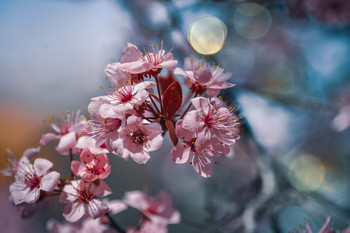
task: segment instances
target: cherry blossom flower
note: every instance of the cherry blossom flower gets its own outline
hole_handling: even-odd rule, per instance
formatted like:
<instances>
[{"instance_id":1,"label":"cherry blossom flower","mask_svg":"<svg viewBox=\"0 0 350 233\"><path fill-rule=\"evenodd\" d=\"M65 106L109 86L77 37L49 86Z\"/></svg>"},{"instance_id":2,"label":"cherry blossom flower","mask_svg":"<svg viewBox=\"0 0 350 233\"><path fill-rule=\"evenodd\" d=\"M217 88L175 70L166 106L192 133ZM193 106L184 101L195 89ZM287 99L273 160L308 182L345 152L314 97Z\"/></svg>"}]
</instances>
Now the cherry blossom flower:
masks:
<instances>
[{"instance_id":1,"label":"cherry blossom flower","mask_svg":"<svg viewBox=\"0 0 350 233\"><path fill-rule=\"evenodd\" d=\"M309 1L304 1L305 8L320 21L331 24L344 24L350 22L350 1L346 0L307 0Z\"/></svg>"},{"instance_id":2,"label":"cherry blossom flower","mask_svg":"<svg viewBox=\"0 0 350 233\"><path fill-rule=\"evenodd\" d=\"M6 151L8 162L9 162L7 167L4 170L0 171L0 173L4 176L12 176L16 175L18 168L18 164L19 160L18 159L9 148ZM35 148L30 148L25 150L22 157L26 157L28 159L32 158L34 156L39 153L41 148L39 147Z\"/></svg>"},{"instance_id":3,"label":"cherry blossom flower","mask_svg":"<svg viewBox=\"0 0 350 233\"><path fill-rule=\"evenodd\" d=\"M165 192L161 192L156 195L151 197L147 196L144 192L138 191L130 191L125 193L125 198L123 199L126 204L132 207L137 209L152 222L160 225L175 224L180 222L180 213L172 208L172 200L170 196Z\"/></svg>"},{"instance_id":4,"label":"cherry blossom flower","mask_svg":"<svg viewBox=\"0 0 350 233\"><path fill-rule=\"evenodd\" d=\"M209 66L204 62L196 60L189 58L185 58L185 70L181 68L177 68L174 70L174 74L181 75L185 76L187 80L188 85L194 93L203 94L206 90L209 97L217 96L222 88L223 89L232 87L236 84L227 83L226 80L232 75L229 73L223 73L223 69L218 66L212 66L214 67Z\"/></svg>"},{"instance_id":5,"label":"cherry blossom flower","mask_svg":"<svg viewBox=\"0 0 350 233\"><path fill-rule=\"evenodd\" d=\"M150 157L149 152L159 149L162 145L163 141L162 132L163 132L160 124L156 123L144 123L142 119L135 116L131 116L127 119L127 123L124 129L121 131L119 139L113 143L113 147L116 148L116 152L118 156L125 158L131 157L134 161L140 164L144 164L148 161Z\"/></svg>"},{"instance_id":6,"label":"cherry blossom flower","mask_svg":"<svg viewBox=\"0 0 350 233\"><path fill-rule=\"evenodd\" d=\"M118 133L119 128L123 127L124 121L124 117L112 111L108 110L109 105L104 104L108 101L100 99L91 102L88 107L88 110L91 116L87 124L86 134L96 140L95 147L99 147L104 146L107 148L109 152L113 151L111 143L119 138L119 131ZM101 111L103 116L100 115L100 108L104 107Z\"/></svg>"},{"instance_id":7,"label":"cherry blossom flower","mask_svg":"<svg viewBox=\"0 0 350 233\"><path fill-rule=\"evenodd\" d=\"M53 163L46 159L40 158L35 160L33 166L26 157L22 157L18 164L18 169L15 177L15 181L10 187L11 196L15 205L17 205L24 202L29 203L34 203L39 199L41 190L48 192L53 191L58 183L60 178L60 174L55 171L49 172L47 171L53 167Z\"/></svg>"},{"instance_id":8,"label":"cherry blossom flower","mask_svg":"<svg viewBox=\"0 0 350 233\"><path fill-rule=\"evenodd\" d=\"M177 61L173 59L173 54L169 51L166 55L163 49L163 40L161 43L161 48L159 49L157 45L152 45L153 51L145 52L144 56L141 51L133 44L128 44L127 48L123 52L121 62L119 66L118 65L119 70L125 71L134 74L141 74L145 73L150 75L157 74L164 68L168 70L172 70L176 67Z\"/></svg>"},{"instance_id":9,"label":"cherry blossom flower","mask_svg":"<svg viewBox=\"0 0 350 233\"><path fill-rule=\"evenodd\" d=\"M207 99L203 97L198 97L191 100L191 104L192 103L196 110L191 111L186 114L183 121L182 126L185 129L195 132L199 133L199 136L203 135L207 141L208 140L211 139L214 135L222 142L228 145L232 144L240 138L239 134L239 128L240 124L237 116L232 113L233 108L228 109L225 103L220 99L216 97L212 97L211 99Z\"/></svg>"},{"instance_id":10,"label":"cherry blossom flower","mask_svg":"<svg viewBox=\"0 0 350 233\"><path fill-rule=\"evenodd\" d=\"M189 160L192 165L198 174L206 178L211 176L211 159L214 157L218 157L223 155L229 153L229 147L221 142L216 138L213 137L207 140L202 136L197 137L197 134L183 128L182 126L183 120L179 120L176 124L176 128L175 130L177 137L184 143L179 143L172 149L171 154L172 159L174 162L179 164L184 163Z\"/></svg>"},{"instance_id":11,"label":"cherry blossom flower","mask_svg":"<svg viewBox=\"0 0 350 233\"><path fill-rule=\"evenodd\" d=\"M73 180L70 184L66 184L63 189L63 191L60 196L60 202L68 203L63 210L63 215L66 220L70 222L76 222L84 216L89 216L95 219L108 211L108 206L104 200L100 200L95 198L95 196L103 197L112 193L111 189L108 186L104 181L100 181L98 185L94 183L87 183L82 180Z\"/></svg>"},{"instance_id":12,"label":"cherry blossom flower","mask_svg":"<svg viewBox=\"0 0 350 233\"><path fill-rule=\"evenodd\" d=\"M149 91L146 90L155 87L156 83L151 81L147 81L135 84L130 84L132 82L128 81L122 85L115 88L112 88L112 92L105 96L103 96L92 98L93 101L100 100L100 105L101 103L98 114L105 118L108 117L112 117L116 114L124 116L127 112L132 114L135 111L129 112L139 105L145 102L149 95ZM102 100L107 101L105 102L101 101Z\"/></svg>"},{"instance_id":13,"label":"cherry blossom flower","mask_svg":"<svg viewBox=\"0 0 350 233\"><path fill-rule=\"evenodd\" d=\"M334 231L330 229L331 219L331 217L327 217L326 221L319 231L317 232L320 233L335 233L339 231ZM306 221L306 223L302 226L300 226L301 233L315 233L315 232L312 227L310 221ZM343 233L350 233L350 227L349 227L342 232ZM298 230L295 232L297 233L300 231Z\"/></svg>"},{"instance_id":14,"label":"cherry blossom flower","mask_svg":"<svg viewBox=\"0 0 350 233\"><path fill-rule=\"evenodd\" d=\"M96 155L90 152L89 149L84 149L80 155L80 158L81 162L77 161L72 161L71 165L71 169L74 174L82 178L85 182L90 182L94 181L98 179L104 179L109 176L109 175L111 171L111 167L109 163L109 160L107 155L103 153L99 154Z\"/></svg>"},{"instance_id":15,"label":"cherry blossom flower","mask_svg":"<svg viewBox=\"0 0 350 233\"><path fill-rule=\"evenodd\" d=\"M141 226L139 230L138 230L133 227L131 227L127 229L127 233L162 233L166 233L168 232L167 225L157 224L151 221L144 221Z\"/></svg>"},{"instance_id":16,"label":"cherry blossom flower","mask_svg":"<svg viewBox=\"0 0 350 233\"><path fill-rule=\"evenodd\" d=\"M59 143L56 149L60 154L64 155L68 155L71 149L75 154L75 146L79 137L83 135L86 128L86 119L84 116L80 115L80 111L77 111L75 118L73 113L67 112L67 116L56 123L54 123L50 120L49 122L51 126L56 132L58 134L48 133L42 135L40 142L41 145L45 145L52 140L59 139ZM54 119L53 115L50 119ZM63 111L61 114L63 115Z\"/></svg>"}]
</instances>

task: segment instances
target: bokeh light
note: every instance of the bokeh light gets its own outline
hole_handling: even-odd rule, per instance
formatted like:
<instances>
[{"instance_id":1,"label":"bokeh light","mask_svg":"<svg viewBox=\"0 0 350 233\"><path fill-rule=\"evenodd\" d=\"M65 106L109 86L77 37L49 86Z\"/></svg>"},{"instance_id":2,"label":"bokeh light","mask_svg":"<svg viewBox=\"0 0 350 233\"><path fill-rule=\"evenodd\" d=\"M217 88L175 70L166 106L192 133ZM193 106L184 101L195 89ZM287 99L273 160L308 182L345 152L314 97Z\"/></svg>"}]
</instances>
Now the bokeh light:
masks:
<instances>
[{"instance_id":1,"label":"bokeh light","mask_svg":"<svg viewBox=\"0 0 350 233\"><path fill-rule=\"evenodd\" d=\"M197 52L201 54L208 55L214 54L220 51L224 45L227 35L227 28L225 24L219 19L213 16L206 16L200 18L196 20L191 24L187 34L187 38L189 42L193 48Z\"/></svg>"},{"instance_id":2,"label":"bokeh light","mask_svg":"<svg viewBox=\"0 0 350 233\"><path fill-rule=\"evenodd\" d=\"M264 7L258 4L254 3L242 3L236 10L234 14L233 21L234 26L237 32L242 36L248 39L258 39L266 35L270 28L271 24L271 15L269 11Z\"/></svg>"},{"instance_id":3,"label":"bokeh light","mask_svg":"<svg viewBox=\"0 0 350 233\"><path fill-rule=\"evenodd\" d=\"M299 156L292 161L289 168L289 177L294 186L303 191L314 191L320 188L323 183L325 175L325 167L319 159L311 155L305 154Z\"/></svg>"}]
</instances>

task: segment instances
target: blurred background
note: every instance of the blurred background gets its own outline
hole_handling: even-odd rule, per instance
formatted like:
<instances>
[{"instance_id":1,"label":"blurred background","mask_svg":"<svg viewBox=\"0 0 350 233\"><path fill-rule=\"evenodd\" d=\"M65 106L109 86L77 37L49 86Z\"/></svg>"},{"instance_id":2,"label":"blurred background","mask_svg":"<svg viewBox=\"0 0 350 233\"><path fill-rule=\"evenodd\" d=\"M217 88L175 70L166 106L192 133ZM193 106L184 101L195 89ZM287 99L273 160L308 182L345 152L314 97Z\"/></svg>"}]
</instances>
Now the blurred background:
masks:
<instances>
[{"instance_id":1,"label":"blurred background","mask_svg":"<svg viewBox=\"0 0 350 233\"><path fill-rule=\"evenodd\" d=\"M84 114L91 97L102 95L99 86L106 85L104 70L106 64L118 61L126 42L150 48L150 41L160 44L163 39L166 52L171 49L180 66L186 56L203 58L222 66L233 75L229 81L238 85L221 93L237 110L244 124L241 138L233 147L230 156L220 158L214 167L212 177L207 179L200 177L190 165L175 165L170 158L171 142L167 135L162 149L151 154L151 160L145 165L139 165L132 161L125 162L121 159L111 155L112 173L107 182L115 192L110 198L121 199L127 190L147 190L155 193L165 189L172 195L175 207L182 213L182 224L169 226L169 232L272 232L290 232L309 218L316 232L321 227L327 216L332 216L334 229L343 229L350 225L350 96L350 0L340 0L129 0L0 0L0 129L1 169L5 169L6 159L5 149L10 148L18 158L25 149L38 146L41 134L53 131L43 121L64 111L81 109ZM45 224L50 217L62 221L62 205L55 201L49 212L39 211L31 218L21 219L19 210L8 202L10 178L0 177L0 223L5 232L45 232ZM70 160L54 151L57 142L51 142L38 154L55 162L55 169L68 175L67 165ZM123 227L137 224L138 211L130 209L115 217Z\"/></svg>"}]
</instances>

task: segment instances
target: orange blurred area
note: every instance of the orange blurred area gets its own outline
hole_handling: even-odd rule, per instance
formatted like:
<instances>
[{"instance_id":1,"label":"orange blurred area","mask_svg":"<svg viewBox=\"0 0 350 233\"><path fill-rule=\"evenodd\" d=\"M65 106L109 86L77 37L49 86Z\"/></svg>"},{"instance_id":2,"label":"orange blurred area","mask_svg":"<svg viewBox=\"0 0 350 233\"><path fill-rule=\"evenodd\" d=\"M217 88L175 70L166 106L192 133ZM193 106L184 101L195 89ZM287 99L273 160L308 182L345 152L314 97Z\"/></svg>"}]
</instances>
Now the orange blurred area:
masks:
<instances>
[{"instance_id":1,"label":"orange blurred area","mask_svg":"<svg viewBox=\"0 0 350 233\"><path fill-rule=\"evenodd\" d=\"M0 116L0 147L1 151L0 156L0 171L6 167L7 161L6 149L9 148L18 158L21 157L25 149L39 146L39 141L45 127L42 121L45 117L44 111L28 106L18 103L0 102L0 107L1 111ZM5 180L1 175L0 183L1 187L8 184L3 180Z\"/></svg>"}]
</instances>

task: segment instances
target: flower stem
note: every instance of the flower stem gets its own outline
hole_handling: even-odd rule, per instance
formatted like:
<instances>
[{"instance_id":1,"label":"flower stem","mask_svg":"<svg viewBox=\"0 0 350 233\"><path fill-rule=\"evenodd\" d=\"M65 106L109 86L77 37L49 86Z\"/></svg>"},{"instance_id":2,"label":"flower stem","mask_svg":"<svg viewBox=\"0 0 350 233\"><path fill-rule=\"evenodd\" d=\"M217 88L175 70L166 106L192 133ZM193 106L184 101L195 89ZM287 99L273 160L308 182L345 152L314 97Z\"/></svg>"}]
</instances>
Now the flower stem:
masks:
<instances>
[{"instance_id":1,"label":"flower stem","mask_svg":"<svg viewBox=\"0 0 350 233\"><path fill-rule=\"evenodd\" d=\"M153 122L151 121L150 120L150 119L146 117L139 111L134 107L134 110L140 115L141 115L142 118L150 122L151 123Z\"/></svg>"},{"instance_id":2,"label":"flower stem","mask_svg":"<svg viewBox=\"0 0 350 233\"><path fill-rule=\"evenodd\" d=\"M160 99L159 103L160 101L161 114L164 115L163 107L162 102L161 93L159 88L158 75L156 75L155 78L157 86L158 96L159 94L159 101Z\"/></svg>"},{"instance_id":3,"label":"flower stem","mask_svg":"<svg viewBox=\"0 0 350 233\"><path fill-rule=\"evenodd\" d=\"M116 229L119 233L125 233L125 230L121 228L118 224L112 217L111 215L110 217L110 215L108 212L104 215L107 216L109 220L112 227Z\"/></svg>"}]
</instances>

